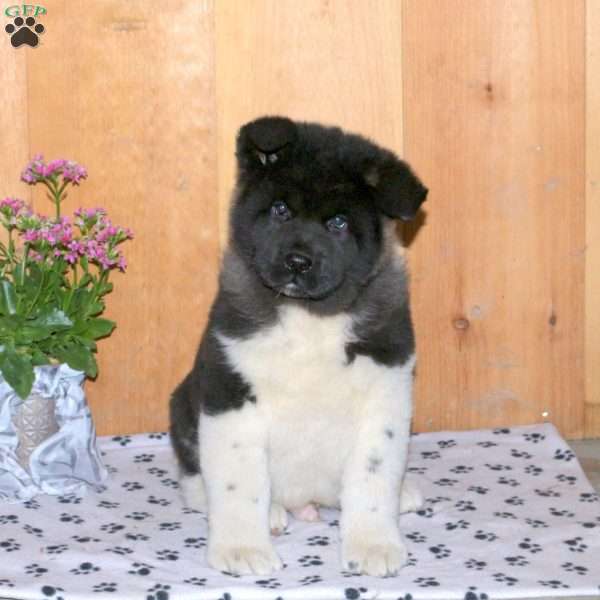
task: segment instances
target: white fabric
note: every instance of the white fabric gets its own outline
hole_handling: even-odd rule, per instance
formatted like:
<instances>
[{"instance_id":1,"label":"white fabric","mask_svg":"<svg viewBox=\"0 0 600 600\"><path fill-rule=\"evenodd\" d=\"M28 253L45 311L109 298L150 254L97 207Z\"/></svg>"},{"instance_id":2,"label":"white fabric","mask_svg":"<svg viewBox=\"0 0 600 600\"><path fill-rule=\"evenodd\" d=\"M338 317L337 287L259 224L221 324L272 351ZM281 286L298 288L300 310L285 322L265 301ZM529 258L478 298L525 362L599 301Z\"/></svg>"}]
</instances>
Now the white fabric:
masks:
<instances>
[{"instance_id":1,"label":"white fabric","mask_svg":"<svg viewBox=\"0 0 600 600\"><path fill-rule=\"evenodd\" d=\"M207 532L205 515L184 509L177 489L175 462L165 433L102 438L99 444L111 474L104 491L88 491L86 496L39 496L24 504L0 504L0 596L21 599L54 599L113 598L121 600L274 600L347 599L410 600L507 598L600 595L600 503L570 449L550 424L490 431L429 433L413 437L409 464L412 477L418 481L428 501L422 512L400 516L400 527L410 550L410 562L397 577L381 579L340 572L337 510L323 510L321 523L303 523L291 519L289 530L273 543L287 567L269 577L235 577L208 569L204 559Z\"/></svg>"},{"instance_id":2,"label":"white fabric","mask_svg":"<svg viewBox=\"0 0 600 600\"><path fill-rule=\"evenodd\" d=\"M74 370L64 364L35 367L35 380L31 392L46 398L54 398L56 402L55 414L59 425L59 430L42 443L31 453L29 471L23 469L16 459L15 452L18 442L11 419L22 400L0 375L0 501L25 501L41 492L55 495L82 492L87 485L101 485L106 478L107 473L98 454L94 424L86 400L82 385L85 376L83 372Z\"/></svg>"}]
</instances>

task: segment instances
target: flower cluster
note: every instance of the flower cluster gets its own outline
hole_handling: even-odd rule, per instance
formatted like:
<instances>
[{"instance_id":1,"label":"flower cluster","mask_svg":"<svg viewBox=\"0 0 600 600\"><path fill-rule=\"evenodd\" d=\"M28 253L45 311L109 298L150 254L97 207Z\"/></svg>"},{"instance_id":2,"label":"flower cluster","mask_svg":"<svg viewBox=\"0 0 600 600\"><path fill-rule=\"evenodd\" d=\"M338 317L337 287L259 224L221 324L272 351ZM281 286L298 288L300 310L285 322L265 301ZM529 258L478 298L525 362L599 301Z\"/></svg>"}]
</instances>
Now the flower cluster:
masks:
<instances>
[{"instance_id":1,"label":"flower cluster","mask_svg":"<svg viewBox=\"0 0 600 600\"><path fill-rule=\"evenodd\" d=\"M26 206L24 201L16 198L7 197L0 202L0 215L2 219L2 223L9 231L13 229L17 226L17 221L18 219L31 214L31 210Z\"/></svg>"},{"instance_id":2,"label":"flower cluster","mask_svg":"<svg viewBox=\"0 0 600 600\"><path fill-rule=\"evenodd\" d=\"M44 261L50 264L60 258L73 265L83 258L90 264L95 264L102 270L108 270L115 267L124 272L127 265L125 258L117 246L126 240L134 237L129 229L113 225L103 209L96 209L95 217L82 219L81 215L89 213L84 209L77 209L74 221L68 217L61 217L57 220L38 215L26 215L16 221L16 227L24 242L28 244L30 258L38 263Z\"/></svg>"},{"instance_id":3,"label":"flower cluster","mask_svg":"<svg viewBox=\"0 0 600 600\"><path fill-rule=\"evenodd\" d=\"M78 185L81 179L87 178L87 170L82 166L71 160L63 159L56 159L51 161L46 165L43 160L43 155L39 154L34 156L33 160L26 166L21 175L22 180L30 184L34 184L45 179L54 179L60 174L64 180Z\"/></svg>"},{"instance_id":4,"label":"flower cluster","mask_svg":"<svg viewBox=\"0 0 600 600\"><path fill-rule=\"evenodd\" d=\"M90 377L95 377L98 370L95 357L97 340L110 335L115 326L115 322L100 317L105 308L104 298L114 287L109 281L112 270L125 270L126 262L119 245L132 237L131 230L113 224L103 208L79 209L71 216L61 216L61 208L69 185L78 185L87 175L86 169L74 161L59 158L45 164L42 155L36 155L22 172L22 179L32 185L43 184L55 208L54 216L47 216L36 213L19 198L7 197L0 201L0 225L8 235L0 237L0 374L22 399L30 394L34 380L34 366L56 362L67 363L71 368L85 372Z\"/></svg>"},{"instance_id":5,"label":"flower cluster","mask_svg":"<svg viewBox=\"0 0 600 600\"><path fill-rule=\"evenodd\" d=\"M103 208L86 209L82 208L75 211L73 218L60 216L60 204L64 196L64 190L69 183L79 184L80 180L87 177L87 169L74 161L63 159L58 159L45 163L42 155L38 153L22 172L22 179L30 184L43 183L50 190L51 196L56 205L57 213L55 218L34 214L21 199L7 198L0 202L0 215L3 225L10 231L16 228L23 243L27 245L28 258L39 263L43 262L50 265L60 259L71 265L76 265L80 260L83 265L94 264L104 271L114 268L124 271L127 265L125 257L116 246L133 237L131 230L113 224ZM62 183L57 179L62 176Z\"/></svg>"}]
</instances>

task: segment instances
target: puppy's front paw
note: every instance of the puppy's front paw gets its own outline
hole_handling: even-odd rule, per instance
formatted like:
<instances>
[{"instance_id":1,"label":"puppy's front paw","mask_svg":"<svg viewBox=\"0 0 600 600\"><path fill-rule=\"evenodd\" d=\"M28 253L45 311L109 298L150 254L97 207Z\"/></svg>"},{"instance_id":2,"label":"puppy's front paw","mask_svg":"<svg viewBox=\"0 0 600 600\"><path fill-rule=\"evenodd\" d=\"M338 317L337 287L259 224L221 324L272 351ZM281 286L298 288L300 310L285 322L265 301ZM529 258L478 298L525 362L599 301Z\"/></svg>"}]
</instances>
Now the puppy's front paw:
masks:
<instances>
[{"instance_id":1,"label":"puppy's front paw","mask_svg":"<svg viewBox=\"0 0 600 600\"><path fill-rule=\"evenodd\" d=\"M282 569L282 562L271 545L261 545L251 546L214 544L210 546L208 552L208 564L215 569L239 575L247 575L251 574L262 575L268 575L277 570Z\"/></svg>"},{"instance_id":2,"label":"puppy's front paw","mask_svg":"<svg viewBox=\"0 0 600 600\"><path fill-rule=\"evenodd\" d=\"M383 577L396 575L401 568L406 564L408 556L406 548L402 542L394 543L383 539L379 542L366 538L360 539L356 538L342 542L342 554L343 568L349 572Z\"/></svg>"}]
</instances>

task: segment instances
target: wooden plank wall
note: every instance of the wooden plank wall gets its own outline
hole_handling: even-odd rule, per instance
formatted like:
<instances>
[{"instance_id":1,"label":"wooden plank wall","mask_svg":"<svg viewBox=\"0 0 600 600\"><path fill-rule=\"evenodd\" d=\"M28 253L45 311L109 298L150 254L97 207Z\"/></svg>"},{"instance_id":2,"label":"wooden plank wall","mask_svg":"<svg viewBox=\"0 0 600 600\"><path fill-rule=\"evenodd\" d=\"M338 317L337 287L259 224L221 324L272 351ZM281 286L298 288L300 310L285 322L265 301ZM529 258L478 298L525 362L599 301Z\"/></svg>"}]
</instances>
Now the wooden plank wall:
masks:
<instances>
[{"instance_id":1,"label":"wooden plank wall","mask_svg":"<svg viewBox=\"0 0 600 600\"><path fill-rule=\"evenodd\" d=\"M109 310L119 329L100 345L100 376L87 387L100 434L165 429L169 392L189 367L214 293L220 249L226 240L228 203L234 171L234 132L244 121L268 112L338 124L367 135L407 157L431 189L421 224L405 231L412 274L414 310L419 349L416 426L418 430L456 429L552 421L569 437L600 436L600 324L597 311L600 283L598 188L600 179L600 89L592 73L600 68L600 11L597 3L580 0L370 0L358 3L347 0L219 0L213 1L169 0L152 8L144 0L89 2L46 1L45 33L37 49L0 44L0 87L4 101L0 117L0 195L17 194L41 206L42 197L15 179L29 154L74 157L89 167L91 177L70 199L71 206L105 204L118 222L134 227L137 239L129 246L130 271L117 279Z\"/></svg>"}]
</instances>

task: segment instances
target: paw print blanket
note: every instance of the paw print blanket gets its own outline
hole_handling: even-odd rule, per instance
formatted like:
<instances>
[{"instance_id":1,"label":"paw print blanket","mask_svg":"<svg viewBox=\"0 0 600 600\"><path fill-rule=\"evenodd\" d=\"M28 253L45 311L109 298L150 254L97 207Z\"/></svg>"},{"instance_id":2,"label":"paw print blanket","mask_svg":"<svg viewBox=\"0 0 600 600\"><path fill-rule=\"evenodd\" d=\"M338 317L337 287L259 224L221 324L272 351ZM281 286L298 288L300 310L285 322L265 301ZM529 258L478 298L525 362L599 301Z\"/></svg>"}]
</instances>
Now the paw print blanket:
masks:
<instances>
[{"instance_id":1,"label":"paw print blanket","mask_svg":"<svg viewBox=\"0 0 600 600\"><path fill-rule=\"evenodd\" d=\"M337 510L321 510L321 521L313 524L291 520L288 528L274 543L286 567L268 577L250 576L238 577L208 569L204 559L207 534L206 516L183 507L175 472L175 463L166 433L99 438L99 446L110 475L104 486L83 495L39 496L20 504L0 503L0 596L20 600L113 598L121 600L407 600L463 599L470 600L600 595L600 503L573 454L552 425L467 432L426 433L412 437L409 472L428 500L421 511L400 516L400 527L410 551L408 564L397 577L381 579L340 571Z\"/></svg>"}]
</instances>

